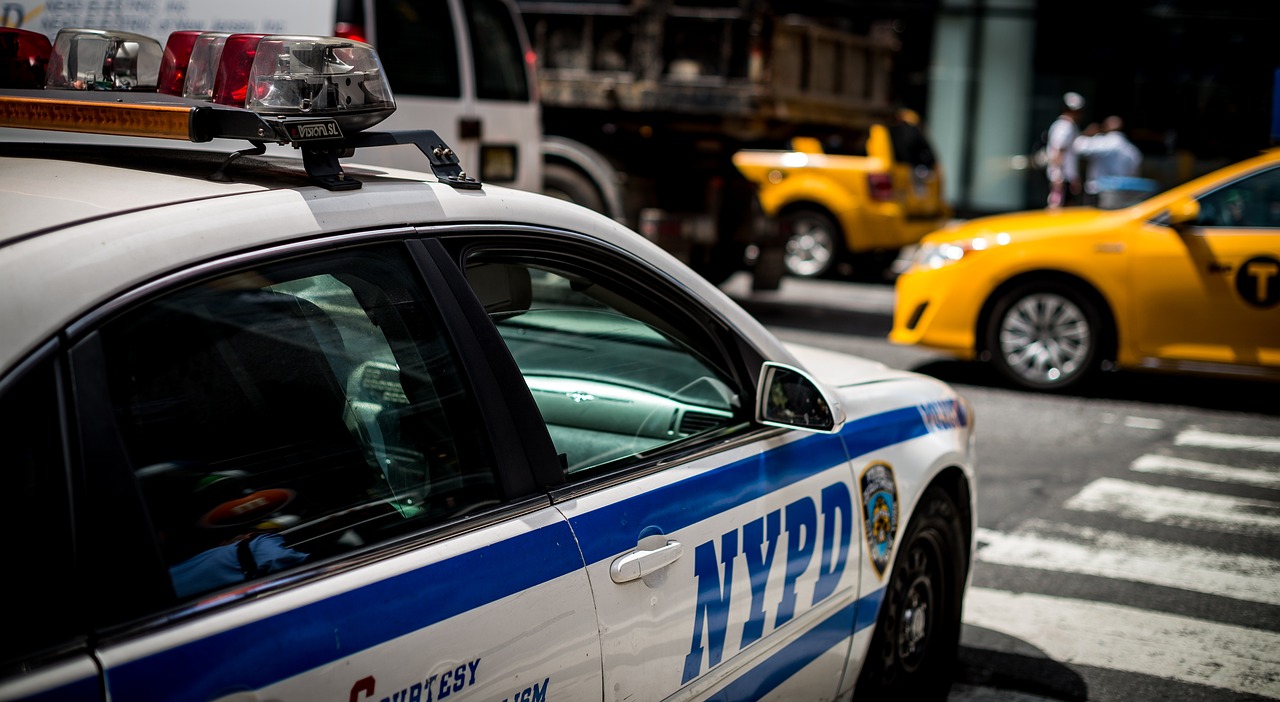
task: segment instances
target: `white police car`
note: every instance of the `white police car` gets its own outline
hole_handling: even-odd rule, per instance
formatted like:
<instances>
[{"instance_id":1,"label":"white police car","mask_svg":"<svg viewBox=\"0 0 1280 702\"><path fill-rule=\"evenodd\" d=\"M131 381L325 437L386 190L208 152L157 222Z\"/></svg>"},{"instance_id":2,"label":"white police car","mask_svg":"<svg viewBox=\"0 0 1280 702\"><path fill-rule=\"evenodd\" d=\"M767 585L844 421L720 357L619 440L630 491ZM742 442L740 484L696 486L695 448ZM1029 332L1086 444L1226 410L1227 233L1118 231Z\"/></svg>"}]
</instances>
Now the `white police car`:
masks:
<instances>
[{"instance_id":1,"label":"white police car","mask_svg":"<svg viewBox=\"0 0 1280 702\"><path fill-rule=\"evenodd\" d=\"M564 700L941 698L946 695L974 543L973 415L967 403L943 382L830 352L783 345L719 291L651 243L607 218L561 201L474 182L431 132L385 136L364 130L394 106L374 53L358 42L302 37L257 37L201 68L170 41L159 91L143 91L151 47L139 38L83 30L55 43L47 74L68 87L0 90L0 125L133 135L134 141L0 143L0 435L9 490L0 523L7 538L0 699L98 700ZM339 156L398 141L421 146L435 176L339 163ZM210 71L217 64L224 102L175 95L176 72ZM139 147L135 137L158 136L212 143L212 149ZM258 155L266 142L296 144L303 159ZM8 29L6 47L34 41ZM132 91L70 90L89 84Z\"/></svg>"}]
</instances>

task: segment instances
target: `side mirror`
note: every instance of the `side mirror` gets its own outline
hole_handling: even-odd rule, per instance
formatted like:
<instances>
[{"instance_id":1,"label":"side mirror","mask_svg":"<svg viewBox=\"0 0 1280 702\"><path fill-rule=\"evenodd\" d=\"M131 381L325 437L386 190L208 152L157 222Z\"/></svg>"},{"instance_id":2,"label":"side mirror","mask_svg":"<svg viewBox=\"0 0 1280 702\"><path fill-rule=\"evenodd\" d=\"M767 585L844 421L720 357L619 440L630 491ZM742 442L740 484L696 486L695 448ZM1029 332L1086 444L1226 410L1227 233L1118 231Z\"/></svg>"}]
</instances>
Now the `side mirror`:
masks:
<instances>
[{"instance_id":1,"label":"side mirror","mask_svg":"<svg viewBox=\"0 0 1280 702\"><path fill-rule=\"evenodd\" d=\"M773 362L765 362L762 368L757 390L756 421L766 425L823 433L836 433L843 425L846 418L843 409L836 397L802 371L790 366Z\"/></svg>"},{"instance_id":2,"label":"side mirror","mask_svg":"<svg viewBox=\"0 0 1280 702\"><path fill-rule=\"evenodd\" d=\"M1196 222L1200 219L1201 210L1198 200L1191 198L1176 201L1171 205L1168 211L1168 221L1169 225L1175 228Z\"/></svg>"}]
</instances>

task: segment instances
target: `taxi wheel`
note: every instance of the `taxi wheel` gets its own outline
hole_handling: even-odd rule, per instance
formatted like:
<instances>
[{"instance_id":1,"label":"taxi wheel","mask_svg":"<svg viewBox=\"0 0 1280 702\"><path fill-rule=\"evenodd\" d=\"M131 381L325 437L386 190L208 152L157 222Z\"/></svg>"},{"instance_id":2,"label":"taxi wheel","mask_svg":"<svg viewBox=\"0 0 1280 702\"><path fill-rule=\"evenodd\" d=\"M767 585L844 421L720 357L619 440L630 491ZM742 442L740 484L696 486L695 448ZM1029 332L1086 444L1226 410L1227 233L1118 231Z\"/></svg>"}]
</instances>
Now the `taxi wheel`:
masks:
<instances>
[{"instance_id":1,"label":"taxi wheel","mask_svg":"<svg viewBox=\"0 0 1280 702\"><path fill-rule=\"evenodd\" d=\"M926 491L902 541L880 609L875 629L855 692L858 702L886 700L943 701L948 696L959 643L963 589L967 571L963 532L955 503L944 491L935 487Z\"/></svg>"},{"instance_id":2,"label":"taxi wheel","mask_svg":"<svg viewBox=\"0 0 1280 702\"><path fill-rule=\"evenodd\" d=\"M785 247L784 261L788 272L795 277L813 278L821 276L830 271L844 252L842 234L834 221L824 213L809 209L801 209L785 213L782 217L784 229L790 232Z\"/></svg>"},{"instance_id":3,"label":"taxi wheel","mask_svg":"<svg viewBox=\"0 0 1280 702\"><path fill-rule=\"evenodd\" d=\"M1038 391L1063 389L1080 384L1096 365L1101 331L1100 318L1095 306L1068 286L1056 283L1023 285L1005 296L995 305L987 333L986 347L997 370L1021 387Z\"/></svg>"}]
</instances>

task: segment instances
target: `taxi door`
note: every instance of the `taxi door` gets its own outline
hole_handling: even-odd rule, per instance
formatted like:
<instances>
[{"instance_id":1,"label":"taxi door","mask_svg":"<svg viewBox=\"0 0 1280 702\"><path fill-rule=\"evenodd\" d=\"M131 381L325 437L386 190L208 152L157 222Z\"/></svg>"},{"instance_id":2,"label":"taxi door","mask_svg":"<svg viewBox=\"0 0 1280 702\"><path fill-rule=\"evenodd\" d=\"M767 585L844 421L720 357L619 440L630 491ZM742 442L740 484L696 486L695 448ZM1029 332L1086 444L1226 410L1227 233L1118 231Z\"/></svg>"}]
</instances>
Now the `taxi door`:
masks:
<instances>
[{"instance_id":1,"label":"taxi door","mask_svg":"<svg viewBox=\"0 0 1280 702\"><path fill-rule=\"evenodd\" d=\"M379 130L433 130L456 152L465 171L483 181L536 192L541 190L541 116L529 43L515 6L506 0L373 0L368 40L376 47L391 84L395 86L396 112L378 126ZM399 146L361 154L361 162L422 171L424 159L413 146Z\"/></svg>"},{"instance_id":2,"label":"taxi door","mask_svg":"<svg viewBox=\"0 0 1280 702\"><path fill-rule=\"evenodd\" d=\"M1197 220L1175 229L1149 224L1142 231L1133 263L1137 294L1134 311L1135 343L1141 356L1165 361L1280 365L1280 213L1280 168L1242 179L1199 198L1201 214Z\"/></svg>"}]
</instances>

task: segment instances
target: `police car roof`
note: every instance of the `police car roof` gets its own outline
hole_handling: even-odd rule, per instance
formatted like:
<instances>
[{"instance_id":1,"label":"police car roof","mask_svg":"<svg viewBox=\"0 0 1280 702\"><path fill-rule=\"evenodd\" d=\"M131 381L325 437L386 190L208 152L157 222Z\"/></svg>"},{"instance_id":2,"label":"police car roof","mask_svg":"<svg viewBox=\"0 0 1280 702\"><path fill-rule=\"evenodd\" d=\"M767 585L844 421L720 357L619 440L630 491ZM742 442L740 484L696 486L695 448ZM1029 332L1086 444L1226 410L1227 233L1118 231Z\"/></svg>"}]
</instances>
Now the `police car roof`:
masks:
<instances>
[{"instance_id":1,"label":"police car roof","mask_svg":"<svg viewBox=\"0 0 1280 702\"><path fill-rule=\"evenodd\" d=\"M96 138L91 145L0 143L0 253L0 279L5 281L0 310L6 329L0 337L0 375L68 323L124 291L199 263L268 246L355 230L461 224L512 224L575 231L644 257L721 312L766 352L781 359L790 356L749 317L716 288L683 266L667 252L609 218L585 208L542 195L486 184L480 189L456 189L425 173L343 163L347 173L362 180L362 188L336 192L308 184L300 159L244 155L226 170L228 182L209 179L238 144L220 153L200 149L140 148L130 138L113 147Z\"/></svg>"}]
</instances>

